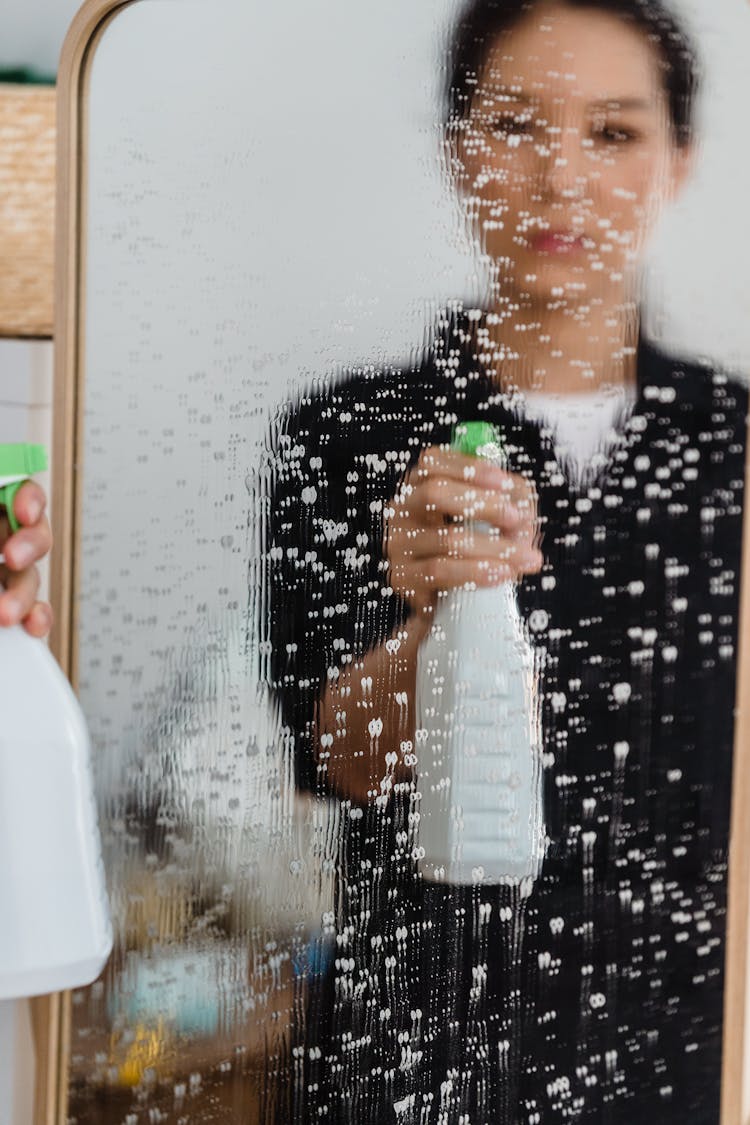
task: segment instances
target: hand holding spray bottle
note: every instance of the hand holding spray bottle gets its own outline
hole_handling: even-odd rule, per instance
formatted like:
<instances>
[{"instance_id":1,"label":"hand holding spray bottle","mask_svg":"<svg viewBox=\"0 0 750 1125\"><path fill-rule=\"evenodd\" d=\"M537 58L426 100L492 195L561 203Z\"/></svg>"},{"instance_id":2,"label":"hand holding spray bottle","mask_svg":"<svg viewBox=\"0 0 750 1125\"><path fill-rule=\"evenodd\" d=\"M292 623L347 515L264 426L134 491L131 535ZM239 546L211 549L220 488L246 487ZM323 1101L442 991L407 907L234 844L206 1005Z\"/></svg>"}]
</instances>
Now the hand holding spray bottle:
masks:
<instances>
[{"instance_id":1,"label":"hand holding spray bottle","mask_svg":"<svg viewBox=\"0 0 750 1125\"><path fill-rule=\"evenodd\" d=\"M514 582L508 581L495 588L451 591L439 602L430 631L419 651L417 681L418 768L421 799L419 828L420 870L425 879L456 884L520 882L538 877L545 849L542 797L542 743L538 691L538 662L520 615ZM502 439L494 427L483 421L457 425L451 448L463 454L485 458L505 469L507 465Z\"/></svg>"},{"instance_id":2,"label":"hand holding spray bottle","mask_svg":"<svg viewBox=\"0 0 750 1125\"><path fill-rule=\"evenodd\" d=\"M69 683L46 645L19 625L0 629L0 709L4 717L0 734L0 1000L38 995L89 984L102 970L113 945L91 772L89 737L83 714ZM12 507L17 491L32 474L47 469L46 451L40 445L0 445L0 506L5 508L13 532L19 526Z\"/></svg>"}]
</instances>

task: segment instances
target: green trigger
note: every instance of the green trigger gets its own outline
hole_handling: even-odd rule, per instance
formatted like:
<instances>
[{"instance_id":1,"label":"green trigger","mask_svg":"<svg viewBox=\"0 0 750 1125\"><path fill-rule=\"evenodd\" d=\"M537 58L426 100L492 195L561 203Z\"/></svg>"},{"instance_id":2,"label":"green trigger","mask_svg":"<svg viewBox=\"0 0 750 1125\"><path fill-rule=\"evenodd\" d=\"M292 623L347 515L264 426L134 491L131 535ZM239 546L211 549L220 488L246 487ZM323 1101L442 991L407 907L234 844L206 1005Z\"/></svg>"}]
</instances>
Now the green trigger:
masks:
<instances>
[{"instance_id":1,"label":"green trigger","mask_svg":"<svg viewBox=\"0 0 750 1125\"><path fill-rule=\"evenodd\" d=\"M12 533L19 529L20 524L14 512L13 507L16 495L25 482L24 480L3 486L0 490L0 506L5 508Z\"/></svg>"}]
</instances>

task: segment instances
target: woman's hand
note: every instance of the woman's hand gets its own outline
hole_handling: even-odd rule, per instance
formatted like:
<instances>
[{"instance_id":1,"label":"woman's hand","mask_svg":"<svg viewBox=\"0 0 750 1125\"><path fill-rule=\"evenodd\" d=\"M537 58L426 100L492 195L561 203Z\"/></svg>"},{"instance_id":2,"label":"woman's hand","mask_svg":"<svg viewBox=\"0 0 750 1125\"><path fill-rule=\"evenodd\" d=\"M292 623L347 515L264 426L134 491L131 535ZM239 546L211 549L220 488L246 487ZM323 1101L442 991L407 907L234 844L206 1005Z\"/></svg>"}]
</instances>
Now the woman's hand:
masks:
<instances>
[{"instance_id":1,"label":"woman's hand","mask_svg":"<svg viewBox=\"0 0 750 1125\"><path fill-rule=\"evenodd\" d=\"M472 584L485 588L541 569L534 490L522 477L509 473L485 461L432 447L425 449L386 510L384 548L389 565L391 587L408 600L413 611L409 621L355 664L345 666L338 677L326 683L315 721L318 762L325 765L329 782L340 795L364 805L376 799L386 799L392 785L409 779L412 770L403 759L414 743L417 662L419 648L430 626L432 612L441 591ZM488 525L483 529L462 521L474 521ZM373 734L372 719L378 723Z\"/></svg>"},{"instance_id":2,"label":"woman's hand","mask_svg":"<svg viewBox=\"0 0 750 1125\"><path fill-rule=\"evenodd\" d=\"M36 600L40 585L40 576L35 564L51 550L52 536L48 520L45 514L46 497L42 488L33 481L27 481L19 490L14 499L14 513L21 526L17 532L11 534L7 516L0 517L0 545L6 561L0 568L0 582L6 591L0 595L0 626L9 626L22 623L27 632L38 638L47 637L54 621L50 605Z\"/></svg>"},{"instance_id":3,"label":"woman's hand","mask_svg":"<svg viewBox=\"0 0 750 1125\"><path fill-rule=\"evenodd\" d=\"M542 569L536 510L536 498L528 481L484 460L432 447L426 448L400 487L386 514L385 552L390 564L390 586L408 600L418 617L429 620L440 591L467 586L489 587ZM466 521L473 521L487 525L483 530Z\"/></svg>"}]
</instances>

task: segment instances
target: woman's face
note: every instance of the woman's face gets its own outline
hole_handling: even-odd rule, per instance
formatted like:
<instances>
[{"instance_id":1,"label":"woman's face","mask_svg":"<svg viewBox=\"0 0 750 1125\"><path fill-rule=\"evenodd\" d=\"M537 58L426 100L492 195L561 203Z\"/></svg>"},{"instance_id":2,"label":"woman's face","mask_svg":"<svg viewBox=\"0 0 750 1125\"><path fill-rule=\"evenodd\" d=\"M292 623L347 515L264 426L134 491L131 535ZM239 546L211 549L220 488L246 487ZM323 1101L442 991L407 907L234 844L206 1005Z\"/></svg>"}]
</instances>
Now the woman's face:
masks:
<instances>
[{"instance_id":1,"label":"woman's face","mask_svg":"<svg viewBox=\"0 0 750 1125\"><path fill-rule=\"evenodd\" d=\"M544 3L537 6L512 29L498 37L486 55L470 111L459 132L456 149L462 193L473 226L487 255L501 264L503 277L516 293L548 301L558 298L584 302L593 297L615 300L629 288L637 262L661 204L675 194L687 171L686 153L674 143L657 50L642 31L611 14Z\"/></svg>"}]
</instances>

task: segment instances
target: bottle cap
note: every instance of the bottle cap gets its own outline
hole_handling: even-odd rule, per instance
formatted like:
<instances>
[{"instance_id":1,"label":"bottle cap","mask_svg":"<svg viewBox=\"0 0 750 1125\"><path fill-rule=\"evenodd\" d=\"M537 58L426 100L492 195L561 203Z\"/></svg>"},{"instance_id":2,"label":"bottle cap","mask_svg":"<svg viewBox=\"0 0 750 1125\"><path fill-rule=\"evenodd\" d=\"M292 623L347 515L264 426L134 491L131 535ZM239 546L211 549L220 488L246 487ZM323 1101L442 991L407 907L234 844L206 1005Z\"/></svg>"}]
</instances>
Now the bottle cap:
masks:
<instances>
[{"instance_id":1,"label":"bottle cap","mask_svg":"<svg viewBox=\"0 0 750 1125\"><path fill-rule=\"evenodd\" d=\"M504 447L502 437L498 430L491 423L484 421L458 423L454 428L451 443L451 450L470 456L481 456L482 448L488 446L494 446L496 451L502 451Z\"/></svg>"},{"instance_id":2,"label":"bottle cap","mask_svg":"<svg viewBox=\"0 0 750 1125\"><path fill-rule=\"evenodd\" d=\"M12 532L17 531L20 525L13 511L15 496L27 479L35 473L48 469L48 460L45 447L41 445L25 443L0 444L0 478L21 478L0 487L0 507L5 508Z\"/></svg>"}]
</instances>

